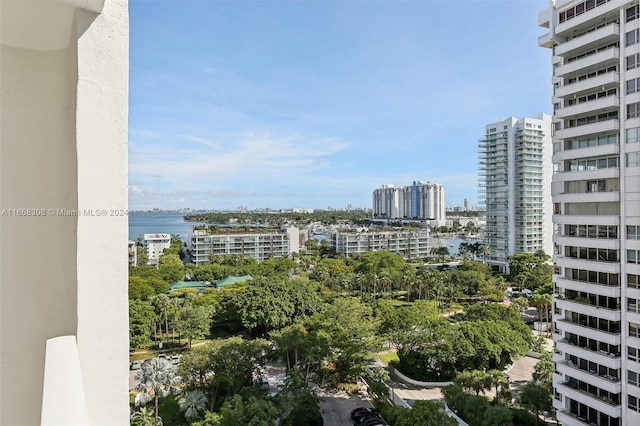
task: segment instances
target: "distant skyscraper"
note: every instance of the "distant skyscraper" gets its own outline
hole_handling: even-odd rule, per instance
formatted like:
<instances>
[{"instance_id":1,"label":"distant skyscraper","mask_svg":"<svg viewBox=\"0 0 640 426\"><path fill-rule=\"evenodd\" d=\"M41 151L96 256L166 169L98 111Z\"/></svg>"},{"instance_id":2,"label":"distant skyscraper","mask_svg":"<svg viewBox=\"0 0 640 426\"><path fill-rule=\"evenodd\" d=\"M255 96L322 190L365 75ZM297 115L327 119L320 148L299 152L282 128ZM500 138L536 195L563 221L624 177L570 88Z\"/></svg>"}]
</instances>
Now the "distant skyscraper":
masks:
<instances>
[{"instance_id":1,"label":"distant skyscraper","mask_svg":"<svg viewBox=\"0 0 640 426\"><path fill-rule=\"evenodd\" d=\"M552 72L554 117L553 155L554 169L552 188L554 208L554 310L555 372L553 376L554 401L558 420L564 425L640 426L640 117L640 8L637 1L621 0L569 1L557 0L539 14L538 23L549 31L538 39L539 45L552 49Z\"/></svg>"},{"instance_id":2,"label":"distant skyscraper","mask_svg":"<svg viewBox=\"0 0 640 426\"><path fill-rule=\"evenodd\" d=\"M466 211L470 211L471 209L471 204L470 200L465 198L464 201L464 210Z\"/></svg>"},{"instance_id":3,"label":"distant skyscraper","mask_svg":"<svg viewBox=\"0 0 640 426\"><path fill-rule=\"evenodd\" d=\"M508 257L516 253L535 252L543 249L549 256L552 251L552 229L551 218L552 210L550 184L552 171L551 160L551 117L545 113L534 118L508 119L487 125L484 138L479 141L480 203L485 204L487 221L485 236L490 250L487 262L506 272Z\"/></svg>"},{"instance_id":4,"label":"distant skyscraper","mask_svg":"<svg viewBox=\"0 0 640 426\"><path fill-rule=\"evenodd\" d=\"M374 216L379 218L400 219L431 219L439 222L444 222L445 218L445 189L441 184L437 183L414 181L412 185L403 187L392 185L385 185L373 191L373 210Z\"/></svg>"}]
</instances>

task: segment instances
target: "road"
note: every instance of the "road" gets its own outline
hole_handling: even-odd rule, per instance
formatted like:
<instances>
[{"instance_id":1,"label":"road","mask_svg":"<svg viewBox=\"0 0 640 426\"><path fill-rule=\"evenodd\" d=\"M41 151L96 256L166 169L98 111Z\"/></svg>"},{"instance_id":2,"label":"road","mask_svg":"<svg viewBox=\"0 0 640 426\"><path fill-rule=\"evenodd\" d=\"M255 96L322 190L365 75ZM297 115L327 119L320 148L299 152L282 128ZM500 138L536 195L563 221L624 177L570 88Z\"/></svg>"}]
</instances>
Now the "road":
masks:
<instances>
[{"instance_id":1,"label":"road","mask_svg":"<svg viewBox=\"0 0 640 426\"><path fill-rule=\"evenodd\" d=\"M353 422L350 417L350 412L355 408L364 406L371 407L372 405L369 398L361 395L350 396L344 392L320 392L321 401L320 405L324 424L324 426L352 426Z\"/></svg>"}]
</instances>

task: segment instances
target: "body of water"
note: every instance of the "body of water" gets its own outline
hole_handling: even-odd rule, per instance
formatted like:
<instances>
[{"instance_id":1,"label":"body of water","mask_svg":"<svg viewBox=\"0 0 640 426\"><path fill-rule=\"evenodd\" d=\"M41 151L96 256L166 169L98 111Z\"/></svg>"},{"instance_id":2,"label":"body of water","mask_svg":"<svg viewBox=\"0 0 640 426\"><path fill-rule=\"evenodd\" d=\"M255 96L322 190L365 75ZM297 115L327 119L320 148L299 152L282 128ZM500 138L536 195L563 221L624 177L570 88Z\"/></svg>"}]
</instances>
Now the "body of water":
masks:
<instances>
[{"instance_id":1,"label":"body of water","mask_svg":"<svg viewBox=\"0 0 640 426\"><path fill-rule=\"evenodd\" d=\"M167 233L180 236L183 241L189 243L190 238L193 226L205 224L201 222L185 222L183 213L132 213L129 218L129 240L137 241L138 236L151 233Z\"/></svg>"},{"instance_id":2,"label":"body of water","mask_svg":"<svg viewBox=\"0 0 640 426\"><path fill-rule=\"evenodd\" d=\"M450 254L459 254L459 245L462 243L474 243L478 240L469 240L458 238L441 238L439 239L441 247L447 247Z\"/></svg>"}]
</instances>

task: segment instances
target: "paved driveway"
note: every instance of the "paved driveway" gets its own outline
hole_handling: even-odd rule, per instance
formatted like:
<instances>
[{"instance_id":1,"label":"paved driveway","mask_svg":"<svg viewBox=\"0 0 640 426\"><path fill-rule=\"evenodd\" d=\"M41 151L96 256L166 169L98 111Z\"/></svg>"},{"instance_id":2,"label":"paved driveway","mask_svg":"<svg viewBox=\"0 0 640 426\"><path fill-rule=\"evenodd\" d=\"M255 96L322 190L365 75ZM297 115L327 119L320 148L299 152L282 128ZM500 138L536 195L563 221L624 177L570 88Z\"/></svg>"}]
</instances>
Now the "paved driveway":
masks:
<instances>
[{"instance_id":1,"label":"paved driveway","mask_svg":"<svg viewBox=\"0 0 640 426\"><path fill-rule=\"evenodd\" d=\"M350 413L354 408L366 406L370 407L372 406L369 398L361 395L350 396L344 392L323 392L318 393L321 398L320 406L324 423L324 426L352 426L353 422L350 417Z\"/></svg>"}]
</instances>

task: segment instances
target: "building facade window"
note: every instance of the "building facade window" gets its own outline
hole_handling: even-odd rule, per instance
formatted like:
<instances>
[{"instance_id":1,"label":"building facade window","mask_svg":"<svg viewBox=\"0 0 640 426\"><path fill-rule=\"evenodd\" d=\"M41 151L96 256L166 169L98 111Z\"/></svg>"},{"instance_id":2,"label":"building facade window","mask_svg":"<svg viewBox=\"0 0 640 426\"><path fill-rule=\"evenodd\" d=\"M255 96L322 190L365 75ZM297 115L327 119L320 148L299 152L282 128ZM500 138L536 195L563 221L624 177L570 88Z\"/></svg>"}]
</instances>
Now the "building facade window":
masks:
<instances>
[{"instance_id":1,"label":"building facade window","mask_svg":"<svg viewBox=\"0 0 640 426\"><path fill-rule=\"evenodd\" d=\"M639 5L636 5L631 7L626 10L626 22L629 22L634 20L638 18L640 14L640 10Z\"/></svg>"},{"instance_id":2,"label":"building facade window","mask_svg":"<svg viewBox=\"0 0 640 426\"><path fill-rule=\"evenodd\" d=\"M628 359L635 362L640 362L640 350L636 348L632 347L628 347Z\"/></svg>"},{"instance_id":3,"label":"building facade window","mask_svg":"<svg viewBox=\"0 0 640 426\"><path fill-rule=\"evenodd\" d=\"M587 138L579 139L573 139L565 142L565 149L569 150L585 148L589 147L606 145L611 144L616 144L618 141L617 134L611 135L606 135L595 137L595 136Z\"/></svg>"},{"instance_id":4,"label":"building facade window","mask_svg":"<svg viewBox=\"0 0 640 426\"><path fill-rule=\"evenodd\" d=\"M615 262L619 261L618 250L614 249L608 249L588 247L565 246L565 256L573 258L607 262Z\"/></svg>"},{"instance_id":5,"label":"building facade window","mask_svg":"<svg viewBox=\"0 0 640 426\"><path fill-rule=\"evenodd\" d=\"M635 127L637 128L631 128L626 130L626 142L628 143L632 143L640 141L640 127Z\"/></svg>"},{"instance_id":6,"label":"building facade window","mask_svg":"<svg viewBox=\"0 0 640 426\"><path fill-rule=\"evenodd\" d=\"M640 117L640 102L636 102L636 103L627 104L627 118L631 118Z\"/></svg>"},{"instance_id":7,"label":"building facade window","mask_svg":"<svg viewBox=\"0 0 640 426\"><path fill-rule=\"evenodd\" d=\"M627 250L627 263L631 263L636 264L640 263L640 250Z\"/></svg>"},{"instance_id":8,"label":"building facade window","mask_svg":"<svg viewBox=\"0 0 640 426\"><path fill-rule=\"evenodd\" d=\"M640 166L640 152L630 152L632 153L627 153L625 157L626 159L626 167L636 167Z\"/></svg>"},{"instance_id":9,"label":"building facade window","mask_svg":"<svg viewBox=\"0 0 640 426\"><path fill-rule=\"evenodd\" d=\"M629 337L631 337L640 338L640 324L629 322Z\"/></svg>"},{"instance_id":10,"label":"building facade window","mask_svg":"<svg viewBox=\"0 0 640 426\"><path fill-rule=\"evenodd\" d=\"M640 412L638 404L638 398L632 395L628 395L628 408L634 411L639 412Z\"/></svg>"},{"instance_id":11,"label":"building facade window","mask_svg":"<svg viewBox=\"0 0 640 426\"><path fill-rule=\"evenodd\" d=\"M585 238L610 239L618 239L618 227L614 225L578 225L564 224L564 235L567 236Z\"/></svg>"},{"instance_id":12,"label":"building facade window","mask_svg":"<svg viewBox=\"0 0 640 426\"><path fill-rule=\"evenodd\" d=\"M636 79L627 80L626 83L626 94L630 94L638 92L640 89L640 78L634 78Z\"/></svg>"},{"instance_id":13,"label":"building facade window","mask_svg":"<svg viewBox=\"0 0 640 426\"><path fill-rule=\"evenodd\" d=\"M629 70L636 68L640 63L640 54L638 53L631 55L626 57L626 69Z\"/></svg>"},{"instance_id":14,"label":"building facade window","mask_svg":"<svg viewBox=\"0 0 640 426\"><path fill-rule=\"evenodd\" d=\"M639 29L635 29L626 33L625 40L626 46L630 46L638 43L640 35L640 31Z\"/></svg>"},{"instance_id":15,"label":"building facade window","mask_svg":"<svg viewBox=\"0 0 640 426\"><path fill-rule=\"evenodd\" d=\"M640 239L640 226L631 225L626 227L626 238L629 239Z\"/></svg>"},{"instance_id":16,"label":"building facade window","mask_svg":"<svg viewBox=\"0 0 640 426\"><path fill-rule=\"evenodd\" d=\"M589 0L580 3L564 11L559 13L559 22L562 23L573 18L582 14L585 12L607 3L607 2L611 0ZM629 12L627 12L627 18L629 21Z\"/></svg>"},{"instance_id":17,"label":"building facade window","mask_svg":"<svg viewBox=\"0 0 640 426\"><path fill-rule=\"evenodd\" d=\"M627 286L630 288L640 288L640 276L633 274L627 274Z\"/></svg>"}]
</instances>

